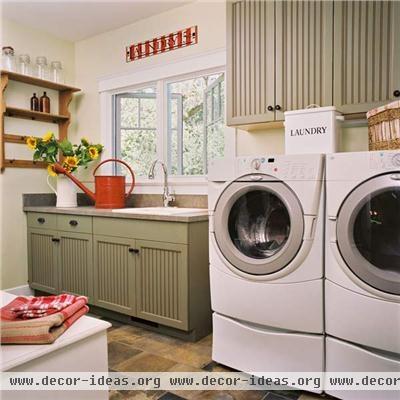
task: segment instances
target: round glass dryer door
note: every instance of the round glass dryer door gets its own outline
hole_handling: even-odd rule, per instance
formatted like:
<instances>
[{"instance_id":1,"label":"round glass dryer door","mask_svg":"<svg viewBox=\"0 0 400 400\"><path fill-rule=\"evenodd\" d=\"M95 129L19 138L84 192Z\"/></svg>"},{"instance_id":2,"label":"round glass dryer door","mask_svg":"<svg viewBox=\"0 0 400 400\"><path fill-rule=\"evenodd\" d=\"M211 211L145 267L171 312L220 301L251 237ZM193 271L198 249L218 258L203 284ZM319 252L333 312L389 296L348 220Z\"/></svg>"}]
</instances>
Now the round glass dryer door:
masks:
<instances>
[{"instance_id":1,"label":"round glass dryer door","mask_svg":"<svg viewBox=\"0 0 400 400\"><path fill-rule=\"evenodd\" d=\"M224 257L230 262L233 267L250 274L259 275L267 275L275 272L283 268L290 263L300 249L303 237L304 225L302 209L296 195L283 183L278 181L266 182L247 182L241 181L232 183L222 194L217 204L214 219L216 241Z\"/></svg>"},{"instance_id":2,"label":"round glass dryer door","mask_svg":"<svg viewBox=\"0 0 400 400\"><path fill-rule=\"evenodd\" d=\"M337 222L338 247L347 265L353 273L370 286L384 292L400 295L400 174L387 174L372 179L357 187L347 198L340 209Z\"/></svg>"}]
</instances>

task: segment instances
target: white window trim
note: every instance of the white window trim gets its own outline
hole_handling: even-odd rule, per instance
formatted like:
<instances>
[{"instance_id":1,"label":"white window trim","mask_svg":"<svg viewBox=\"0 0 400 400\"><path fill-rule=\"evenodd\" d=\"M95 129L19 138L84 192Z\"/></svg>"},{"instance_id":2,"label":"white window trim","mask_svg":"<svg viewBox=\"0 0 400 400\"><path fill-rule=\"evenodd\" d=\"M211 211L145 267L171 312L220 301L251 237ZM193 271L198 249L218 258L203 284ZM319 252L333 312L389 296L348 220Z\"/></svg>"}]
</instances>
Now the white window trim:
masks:
<instances>
[{"instance_id":1,"label":"white window trim","mask_svg":"<svg viewBox=\"0 0 400 400\"><path fill-rule=\"evenodd\" d=\"M113 120L112 116L113 104L113 95L134 89L138 89L152 85L156 86L158 91L161 95L157 97L161 103L164 98L163 94L168 83L177 79L185 79L201 74L220 72L225 72L226 56L225 49L204 53L200 55L156 66L152 68L138 68L133 72L101 78L98 83L100 97L101 133L101 138L105 148L103 158L112 158L114 150L113 136ZM170 175L169 180L170 185L176 194L207 194L207 176L176 176ZM142 178L137 178L135 193L159 193L163 184L161 175L159 170L155 181ZM233 158L236 153L236 133L234 128L225 127L225 156ZM166 147L163 142L166 135L158 135L157 150L157 158L166 160ZM166 125L167 115L161 115L157 120L157 129L163 133ZM109 173L113 165L109 165Z\"/></svg>"}]
</instances>

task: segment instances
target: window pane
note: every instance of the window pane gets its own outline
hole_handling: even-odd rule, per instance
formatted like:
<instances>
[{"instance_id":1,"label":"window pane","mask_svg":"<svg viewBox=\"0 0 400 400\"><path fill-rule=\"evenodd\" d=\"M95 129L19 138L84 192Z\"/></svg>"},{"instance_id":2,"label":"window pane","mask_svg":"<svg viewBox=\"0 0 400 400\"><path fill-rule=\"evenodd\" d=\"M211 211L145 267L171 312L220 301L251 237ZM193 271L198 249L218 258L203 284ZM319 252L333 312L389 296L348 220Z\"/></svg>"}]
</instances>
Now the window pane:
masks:
<instances>
[{"instance_id":1,"label":"window pane","mask_svg":"<svg viewBox=\"0 0 400 400\"><path fill-rule=\"evenodd\" d=\"M206 174L208 160L216 155L223 156L224 143L223 118L221 114L223 98L221 91L223 79L223 74L214 74L168 84L169 117L168 142L168 157L170 173L181 175L202 175Z\"/></svg>"},{"instance_id":2,"label":"window pane","mask_svg":"<svg viewBox=\"0 0 400 400\"><path fill-rule=\"evenodd\" d=\"M120 150L118 156L132 166L136 176L146 176L152 162L156 157L156 145L157 141L156 132L157 121L156 110L156 94L154 87L147 88L126 93L117 96L117 109L115 125L116 131L116 148ZM123 169L121 169L122 174L127 172Z\"/></svg>"},{"instance_id":3,"label":"window pane","mask_svg":"<svg viewBox=\"0 0 400 400\"><path fill-rule=\"evenodd\" d=\"M121 158L129 164L133 169L136 176L146 176L152 163L156 157L156 130L129 130L121 129Z\"/></svg>"}]
</instances>

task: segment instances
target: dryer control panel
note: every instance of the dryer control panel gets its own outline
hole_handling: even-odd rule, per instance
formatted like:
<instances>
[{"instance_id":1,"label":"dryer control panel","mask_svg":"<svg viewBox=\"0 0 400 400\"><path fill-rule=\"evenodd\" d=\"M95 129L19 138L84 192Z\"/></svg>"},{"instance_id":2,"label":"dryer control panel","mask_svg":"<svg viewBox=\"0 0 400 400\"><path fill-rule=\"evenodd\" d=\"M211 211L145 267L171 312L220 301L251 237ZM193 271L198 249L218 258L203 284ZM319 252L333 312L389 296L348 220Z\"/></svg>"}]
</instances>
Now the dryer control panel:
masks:
<instances>
[{"instance_id":1,"label":"dryer control panel","mask_svg":"<svg viewBox=\"0 0 400 400\"><path fill-rule=\"evenodd\" d=\"M322 173L322 156L318 155L295 155L287 156L280 155L276 156L261 156L257 157L253 156L245 157L238 157L236 160L236 176L240 176L255 173L260 173L269 175L281 180L317 180L321 179Z\"/></svg>"}]
</instances>

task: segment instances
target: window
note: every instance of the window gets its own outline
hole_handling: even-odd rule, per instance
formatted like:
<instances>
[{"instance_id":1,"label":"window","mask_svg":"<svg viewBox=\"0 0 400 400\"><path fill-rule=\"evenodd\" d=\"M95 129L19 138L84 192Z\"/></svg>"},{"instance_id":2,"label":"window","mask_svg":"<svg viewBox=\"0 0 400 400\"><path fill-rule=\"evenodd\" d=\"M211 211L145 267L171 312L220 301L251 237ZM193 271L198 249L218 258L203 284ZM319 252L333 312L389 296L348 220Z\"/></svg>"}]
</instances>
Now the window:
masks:
<instances>
[{"instance_id":1,"label":"window","mask_svg":"<svg viewBox=\"0 0 400 400\"><path fill-rule=\"evenodd\" d=\"M196 75L187 79L161 80L150 86L114 95L114 156L119 157L131 164L137 176L146 177L152 161L157 158L164 160L171 175L182 176L207 175L207 163L210 159L224 156L225 141L224 134L225 127L224 120L224 72Z\"/></svg>"}]
</instances>

